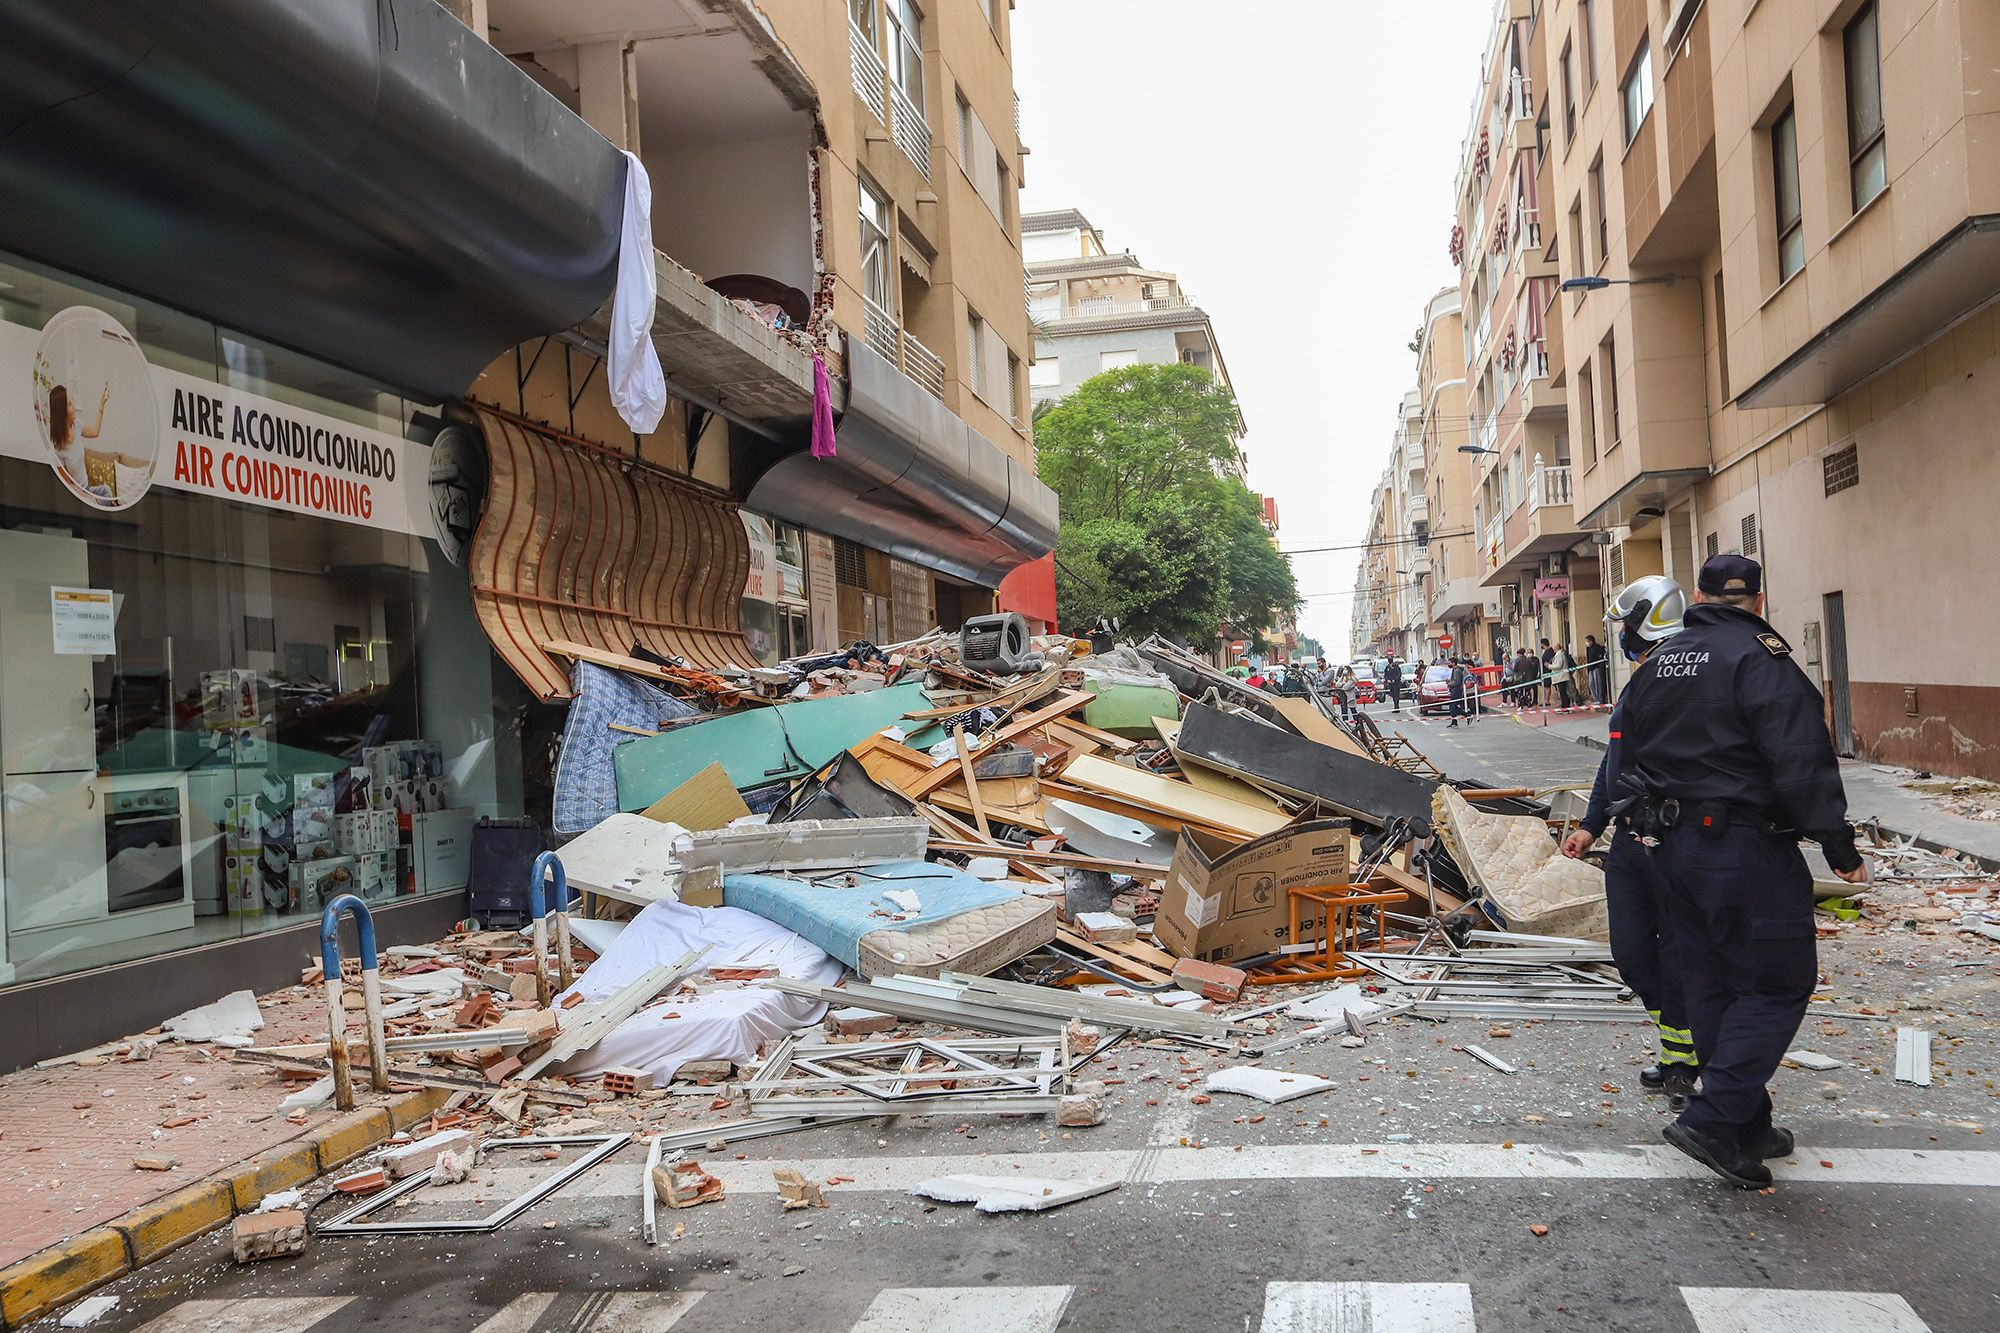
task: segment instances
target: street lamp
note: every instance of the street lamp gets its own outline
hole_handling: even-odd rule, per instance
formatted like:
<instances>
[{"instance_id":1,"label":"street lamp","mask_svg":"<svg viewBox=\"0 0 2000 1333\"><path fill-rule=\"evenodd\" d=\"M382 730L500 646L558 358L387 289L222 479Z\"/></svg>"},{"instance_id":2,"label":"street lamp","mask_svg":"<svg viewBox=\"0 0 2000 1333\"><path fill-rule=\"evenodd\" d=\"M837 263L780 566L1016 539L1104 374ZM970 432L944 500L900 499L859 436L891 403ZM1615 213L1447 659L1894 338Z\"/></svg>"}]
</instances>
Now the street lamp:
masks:
<instances>
[{"instance_id":1,"label":"street lamp","mask_svg":"<svg viewBox=\"0 0 2000 1333\"><path fill-rule=\"evenodd\" d=\"M1496 449L1478 446L1466 445L1457 447L1457 452L1472 455L1496 455L1500 452Z\"/></svg>"},{"instance_id":2,"label":"street lamp","mask_svg":"<svg viewBox=\"0 0 2000 1333\"><path fill-rule=\"evenodd\" d=\"M1678 280L1676 275L1668 274L1641 278L1616 279L1590 275L1575 277L1562 281L1559 286L1559 292L1586 292L1604 289L1612 285L1672 285Z\"/></svg>"}]
</instances>

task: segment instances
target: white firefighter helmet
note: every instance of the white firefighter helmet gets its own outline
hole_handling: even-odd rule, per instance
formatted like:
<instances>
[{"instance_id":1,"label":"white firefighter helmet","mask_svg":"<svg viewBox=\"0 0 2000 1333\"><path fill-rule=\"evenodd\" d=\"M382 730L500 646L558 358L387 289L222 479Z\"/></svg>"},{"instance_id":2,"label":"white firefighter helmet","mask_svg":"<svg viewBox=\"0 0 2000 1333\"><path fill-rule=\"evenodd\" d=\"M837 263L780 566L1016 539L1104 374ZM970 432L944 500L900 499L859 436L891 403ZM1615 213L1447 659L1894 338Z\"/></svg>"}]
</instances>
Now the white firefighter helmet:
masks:
<instances>
[{"instance_id":1,"label":"white firefighter helmet","mask_svg":"<svg viewBox=\"0 0 2000 1333\"><path fill-rule=\"evenodd\" d=\"M1685 590L1675 580L1663 575L1649 575L1635 580L1622 589L1606 611L1605 621L1650 644L1657 643L1682 632L1688 600Z\"/></svg>"}]
</instances>

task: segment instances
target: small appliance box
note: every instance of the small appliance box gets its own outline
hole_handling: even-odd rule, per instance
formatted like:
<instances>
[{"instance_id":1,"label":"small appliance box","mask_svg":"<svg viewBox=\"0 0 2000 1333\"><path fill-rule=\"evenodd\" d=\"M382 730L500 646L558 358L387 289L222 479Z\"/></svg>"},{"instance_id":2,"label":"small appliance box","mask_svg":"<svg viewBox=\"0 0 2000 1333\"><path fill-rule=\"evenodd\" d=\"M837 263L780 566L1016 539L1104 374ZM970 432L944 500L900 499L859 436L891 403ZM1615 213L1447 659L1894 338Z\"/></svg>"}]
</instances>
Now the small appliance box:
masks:
<instances>
[{"instance_id":1,"label":"small appliance box","mask_svg":"<svg viewBox=\"0 0 2000 1333\"><path fill-rule=\"evenodd\" d=\"M417 813L412 819L412 849L416 865L418 890L426 893L465 887L470 882L472 835L477 816L474 809L447 809Z\"/></svg>"},{"instance_id":2,"label":"small appliance box","mask_svg":"<svg viewBox=\"0 0 2000 1333\"><path fill-rule=\"evenodd\" d=\"M1240 845L1191 830L1181 831L1154 925L1155 933L1170 952L1183 957L1222 963L1267 954L1294 942L1289 937L1288 890L1293 887L1326 887L1348 883L1351 822L1345 819L1319 819L1294 823ZM1317 909L1301 911L1300 931L1309 933L1319 925Z\"/></svg>"}]
</instances>

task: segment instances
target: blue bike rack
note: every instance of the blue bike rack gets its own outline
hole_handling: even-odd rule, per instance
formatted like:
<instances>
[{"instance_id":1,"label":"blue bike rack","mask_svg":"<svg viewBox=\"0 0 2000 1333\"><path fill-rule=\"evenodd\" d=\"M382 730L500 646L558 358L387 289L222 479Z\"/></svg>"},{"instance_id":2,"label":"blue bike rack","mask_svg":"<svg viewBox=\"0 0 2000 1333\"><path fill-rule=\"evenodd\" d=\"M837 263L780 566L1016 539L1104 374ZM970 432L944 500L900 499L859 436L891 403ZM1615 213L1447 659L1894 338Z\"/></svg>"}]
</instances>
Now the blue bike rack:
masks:
<instances>
[{"instance_id":1,"label":"blue bike rack","mask_svg":"<svg viewBox=\"0 0 2000 1333\"><path fill-rule=\"evenodd\" d=\"M558 855L551 850L538 855L531 871L529 897L535 972L538 1002L546 1008L552 996L545 963L548 950L548 920L553 915L555 923L559 988L566 989L574 983L575 975L567 909L569 895L565 871ZM553 896L544 889L546 879L553 879Z\"/></svg>"},{"instance_id":2,"label":"blue bike rack","mask_svg":"<svg viewBox=\"0 0 2000 1333\"><path fill-rule=\"evenodd\" d=\"M376 942L371 913L363 900L352 894L343 894L327 904L322 914L320 941L329 1015L329 1049L335 1084L336 1105L343 1111L355 1108L346 1025L339 931L340 916L345 913L354 919L359 944L366 1029L370 1061L370 1084L375 1091L388 1091L389 1083Z\"/></svg>"}]
</instances>

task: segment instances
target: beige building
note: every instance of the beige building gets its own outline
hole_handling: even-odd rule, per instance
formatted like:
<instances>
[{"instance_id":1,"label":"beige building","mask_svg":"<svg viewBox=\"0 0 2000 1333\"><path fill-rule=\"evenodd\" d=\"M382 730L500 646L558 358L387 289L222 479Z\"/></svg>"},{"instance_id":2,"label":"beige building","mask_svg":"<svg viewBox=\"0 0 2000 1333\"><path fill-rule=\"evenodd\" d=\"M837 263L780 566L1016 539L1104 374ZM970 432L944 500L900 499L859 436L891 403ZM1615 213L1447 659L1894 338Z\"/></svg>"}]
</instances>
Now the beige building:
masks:
<instances>
[{"instance_id":1,"label":"beige building","mask_svg":"<svg viewBox=\"0 0 2000 1333\"><path fill-rule=\"evenodd\" d=\"M1500 594L1483 580L1478 464L1484 460L1464 453L1470 394L1461 290L1447 287L1428 302L1418 355L1421 414L1418 440L1424 502L1410 513L1410 533L1428 536L1425 546L1412 550L1410 569L1419 577L1427 624L1421 651L1426 659L1447 653L1488 659L1500 649Z\"/></svg>"},{"instance_id":2,"label":"beige building","mask_svg":"<svg viewBox=\"0 0 2000 1333\"><path fill-rule=\"evenodd\" d=\"M771 569L766 596L744 601L745 627L760 657L820 650L861 637L886 643L993 609L1001 577L1053 540L1054 498L1034 476L1025 375L1032 348L1022 292L1018 197L1022 153L1016 130L1007 7L984 0L728 0L715 4L466 0L461 14L562 103L647 166L662 299L655 337L675 400L659 431L634 441L591 376L601 341L578 329L491 368L471 397L531 421L555 421L580 442L632 449L643 461L741 500L753 561ZM816 355L828 365L840 426L837 458L809 459L803 449Z\"/></svg>"},{"instance_id":3,"label":"beige building","mask_svg":"<svg viewBox=\"0 0 2000 1333\"><path fill-rule=\"evenodd\" d=\"M1478 582L1500 595L1490 647L1600 635L1603 600L1633 578L1662 571L1690 583L1706 555L1735 550L1765 562L1770 618L1826 693L1829 725L1842 752L1948 772L2000 776L2000 687L1972 579L2000 554L1983 510L2000 488L1991 436L2000 394L2000 158L1979 146L2000 84L2000 28L1986 8L1906 0L1554 0L1497 4L1461 162L1450 246L1460 266L1465 409L1459 450L1441 448L1443 414L1425 428L1432 534L1460 527L1452 452L1469 464ZM1356 642L1387 622L1387 601L1356 604ZM1429 583L1441 589L1453 557L1434 536ZM1424 356L1440 344L1432 302ZM1373 536L1394 525L1379 501Z\"/></svg>"}]
</instances>

